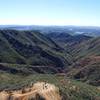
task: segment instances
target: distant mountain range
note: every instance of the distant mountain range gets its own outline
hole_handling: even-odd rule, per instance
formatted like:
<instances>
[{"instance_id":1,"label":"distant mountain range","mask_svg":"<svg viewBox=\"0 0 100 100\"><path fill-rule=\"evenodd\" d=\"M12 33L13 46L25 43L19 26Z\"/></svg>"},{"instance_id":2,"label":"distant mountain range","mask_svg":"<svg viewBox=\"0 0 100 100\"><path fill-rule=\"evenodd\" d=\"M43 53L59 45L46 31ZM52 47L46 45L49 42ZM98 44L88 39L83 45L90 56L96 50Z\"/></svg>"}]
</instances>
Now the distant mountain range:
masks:
<instances>
[{"instance_id":1,"label":"distant mountain range","mask_svg":"<svg viewBox=\"0 0 100 100\"><path fill-rule=\"evenodd\" d=\"M34 30L39 31L44 34L48 34L52 32L61 33L68 33L72 35L81 34L87 35L90 36L100 36L100 27L86 26L44 26L32 25L26 26L28 25L0 25L0 29L7 29L22 30Z\"/></svg>"}]
</instances>

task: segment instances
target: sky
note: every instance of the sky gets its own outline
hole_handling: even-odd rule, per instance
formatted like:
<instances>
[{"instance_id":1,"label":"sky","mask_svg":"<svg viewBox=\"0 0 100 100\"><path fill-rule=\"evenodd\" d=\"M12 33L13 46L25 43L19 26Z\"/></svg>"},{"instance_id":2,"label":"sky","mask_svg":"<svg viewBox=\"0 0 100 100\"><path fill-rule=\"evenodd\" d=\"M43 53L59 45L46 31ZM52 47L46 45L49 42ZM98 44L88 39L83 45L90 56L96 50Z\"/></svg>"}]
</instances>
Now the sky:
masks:
<instances>
[{"instance_id":1,"label":"sky","mask_svg":"<svg viewBox=\"0 0 100 100\"><path fill-rule=\"evenodd\" d=\"M73 25L90 26L100 26L100 0L0 0L0 25L65 25Z\"/></svg>"}]
</instances>

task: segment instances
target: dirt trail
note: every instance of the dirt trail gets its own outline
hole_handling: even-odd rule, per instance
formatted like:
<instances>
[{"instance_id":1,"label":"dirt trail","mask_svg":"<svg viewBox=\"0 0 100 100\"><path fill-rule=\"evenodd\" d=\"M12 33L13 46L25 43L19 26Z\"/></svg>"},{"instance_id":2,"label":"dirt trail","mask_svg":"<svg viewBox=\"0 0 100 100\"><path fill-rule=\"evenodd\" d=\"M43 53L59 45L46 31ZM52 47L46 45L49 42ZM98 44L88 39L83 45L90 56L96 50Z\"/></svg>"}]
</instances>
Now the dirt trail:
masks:
<instances>
[{"instance_id":1,"label":"dirt trail","mask_svg":"<svg viewBox=\"0 0 100 100\"><path fill-rule=\"evenodd\" d=\"M30 100L34 99L37 100L41 100L37 98L40 98L39 97L40 96L45 99L42 100L61 100L61 98L59 92L59 88L58 88L55 86L51 84L44 82L37 82L39 83L35 83L32 87L28 88L26 88L24 92L26 93L22 93L18 91L19 92L15 91L13 91L11 92L13 93L9 94L5 92L1 92L0 95L0 100ZM21 89L20 91L22 91ZM38 95L38 97L36 96Z\"/></svg>"}]
</instances>

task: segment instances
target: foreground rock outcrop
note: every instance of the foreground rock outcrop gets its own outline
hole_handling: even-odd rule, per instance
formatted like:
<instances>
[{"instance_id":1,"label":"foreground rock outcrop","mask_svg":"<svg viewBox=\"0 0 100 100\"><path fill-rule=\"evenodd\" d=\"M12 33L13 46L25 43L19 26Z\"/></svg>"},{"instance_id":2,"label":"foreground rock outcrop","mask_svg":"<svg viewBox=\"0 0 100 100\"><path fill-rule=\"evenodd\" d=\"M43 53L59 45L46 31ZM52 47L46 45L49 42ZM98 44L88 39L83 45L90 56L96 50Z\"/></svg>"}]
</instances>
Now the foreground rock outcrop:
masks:
<instances>
[{"instance_id":1,"label":"foreground rock outcrop","mask_svg":"<svg viewBox=\"0 0 100 100\"><path fill-rule=\"evenodd\" d=\"M0 93L0 100L61 100L61 97L59 92L59 88L58 88L55 86L51 84L44 82L37 82L39 83L32 84L32 86L27 88L21 89L23 90L12 91L6 92L4 91Z\"/></svg>"}]
</instances>

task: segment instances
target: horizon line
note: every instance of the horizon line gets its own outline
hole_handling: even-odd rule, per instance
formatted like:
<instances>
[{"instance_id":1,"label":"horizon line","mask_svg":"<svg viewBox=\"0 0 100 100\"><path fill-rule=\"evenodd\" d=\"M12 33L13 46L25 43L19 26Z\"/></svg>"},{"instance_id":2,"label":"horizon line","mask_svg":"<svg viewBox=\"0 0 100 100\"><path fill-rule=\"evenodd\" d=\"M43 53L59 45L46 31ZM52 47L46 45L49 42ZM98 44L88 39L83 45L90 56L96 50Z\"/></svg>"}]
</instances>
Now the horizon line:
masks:
<instances>
[{"instance_id":1,"label":"horizon line","mask_svg":"<svg viewBox=\"0 0 100 100\"><path fill-rule=\"evenodd\" d=\"M0 26L42 26L47 27L45 26L50 26L63 27L70 26L75 27L73 26L80 27L100 27L100 26L96 25L55 25L57 24L53 25L54 24L50 25L46 25L42 24L41 25L37 24L0 24Z\"/></svg>"}]
</instances>

